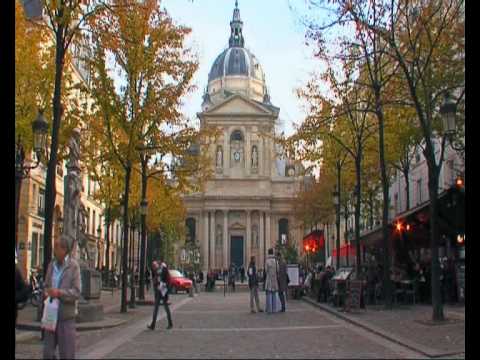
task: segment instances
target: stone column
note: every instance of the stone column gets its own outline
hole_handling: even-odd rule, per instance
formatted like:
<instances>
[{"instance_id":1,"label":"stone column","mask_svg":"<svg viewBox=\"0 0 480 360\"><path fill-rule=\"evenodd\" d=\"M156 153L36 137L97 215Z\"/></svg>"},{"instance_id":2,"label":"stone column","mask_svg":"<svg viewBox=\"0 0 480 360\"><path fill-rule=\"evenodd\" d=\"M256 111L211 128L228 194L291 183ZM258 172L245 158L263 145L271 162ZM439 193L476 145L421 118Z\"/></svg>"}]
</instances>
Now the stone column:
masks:
<instances>
[{"instance_id":1,"label":"stone column","mask_svg":"<svg viewBox=\"0 0 480 360\"><path fill-rule=\"evenodd\" d=\"M265 249L264 244L265 234L264 213L265 212L260 212L260 222L259 235L258 233L259 239L259 257L256 261L258 267L263 269L264 267L264 257Z\"/></svg>"},{"instance_id":2,"label":"stone column","mask_svg":"<svg viewBox=\"0 0 480 360\"><path fill-rule=\"evenodd\" d=\"M208 271L210 264L209 242L208 226L209 216L208 212L204 212L203 223L203 233L204 233L202 245L203 253L203 267L205 271Z\"/></svg>"},{"instance_id":3,"label":"stone column","mask_svg":"<svg viewBox=\"0 0 480 360\"><path fill-rule=\"evenodd\" d=\"M246 237L245 256L244 265L245 267L249 263L251 251L251 212L250 210L246 210L247 219L246 220L246 228L247 226Z\"/></svg>"},{"instance_id":4,"label":"stone column","mask_svg":"<svg viewBox=\"0 0 480 360\"><path fill-rule=\"evenodd\" d=\"M265 230L266 238L266 245L267 257L268 255L268 250L271 246L271 216L270 212L266 212L266 222L265 226L266 232Z\"/></svg>"},{"instance_id":5,"label":"stone column","mask_svg":"<svg viewBox=\"0 0 480 360\"><path fill-rule=\"evenodd\" d=\"M216 268L219 264L216 263L215 254L215 211L210 211L210 240L209 238L210 244L210 252L211 266Z\"/></svg>"},{"instance_id":6,"label":"stone column","mask_svg":"<svg viewBox=\"0 0 480 360\"><path fill-rule=\"evenodd\" d=\"M245 150L245 168L247 171L245 172L249 175L253 174L252 173L251 160L251 147L250 134L245 128L246 149Z\"/></svg>"},{"instance_id":7,"label":"stone column","mask_svg":"<svg viewBox=\"0 0 480 360\"><path fill-rule=\"evenodd\" d=\"M223 169L223 173L224 175L228 175L230 170L230 148L229 143L228 128L224 128L224 142Z\"/></svg>"},{"instance_id":8,"label":"stone column","mask_svg":"<svg viewBox=\"0 0 480 360\"><path fill-rule=\"evenodd\" d=\"M223 266L224 268L228 268L229 264L228 263L229 257L228 230L228 210L224 210L224 221L223 242Z\"/></svg>"}]
</instances>

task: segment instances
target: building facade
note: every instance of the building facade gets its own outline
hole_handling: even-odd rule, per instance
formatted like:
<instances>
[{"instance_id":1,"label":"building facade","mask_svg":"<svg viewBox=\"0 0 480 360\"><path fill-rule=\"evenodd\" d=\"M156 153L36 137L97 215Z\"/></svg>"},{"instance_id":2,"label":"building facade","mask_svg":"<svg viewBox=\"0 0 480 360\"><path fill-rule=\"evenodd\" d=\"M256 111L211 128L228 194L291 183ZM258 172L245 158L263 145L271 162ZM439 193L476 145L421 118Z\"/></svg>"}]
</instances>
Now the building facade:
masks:
<instances>
[{"instance_id":1,"label":"building facade","mask_svg":"<svg viewBox=\"0 0 480 360\"><path fill-rule=\"evenodd\" d=\"M198 115L202 127L209 126L216 128L220 134L208 150L214 173L201 193L184 195L184 200L187 211L186 226L188 230L187 241L195 242L200 249L202 270L228 268L232 263L236 266L247 266L251 256L256 256L258 268L263 268L267 250L278 243L301 244L303 230L296 225L293 210L293 201L302 181L303 171L302 166L286 159L282 151L275 143L275 126L278 122L280 109L271 103L262 68L256 57L245 46L245 40L242 33L243 25L237 5L230 26L229 47L218 56L212 65L201 111Z\"/></svg>"}]
</instances>

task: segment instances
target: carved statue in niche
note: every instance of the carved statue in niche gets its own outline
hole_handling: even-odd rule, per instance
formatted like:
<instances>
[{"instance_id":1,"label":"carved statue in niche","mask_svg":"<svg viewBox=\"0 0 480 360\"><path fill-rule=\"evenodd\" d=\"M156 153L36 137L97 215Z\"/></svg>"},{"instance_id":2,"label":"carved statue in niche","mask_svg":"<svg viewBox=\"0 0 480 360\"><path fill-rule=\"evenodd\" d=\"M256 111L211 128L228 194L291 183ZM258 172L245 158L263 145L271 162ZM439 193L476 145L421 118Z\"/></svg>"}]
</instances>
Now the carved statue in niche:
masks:
<instances>
[{"instance_id":1,"label":"carved statue in niche","mask_svg":"<svg viewBox=\"0 0 480 360\"><path fill-rule=\"evenodd\" d=\"M223 234L222 227L221 225L217 225L216 228L216 246L217 248L222 247L223 243Z\"/></svg>"},{"instance_id":2,"label":"carved statue in niche","mask_svg":"<svg viewBox=\"0 0 480 360\"><path fill-rule=\"evenodd\" d=\"M219 146L217 147L216 162L216 166L219 168L223 167L223 151L221 146Z\"/></svg>"},{"instance_id":3,"label":"carved statue in niche","mask_svg":"<svg viewBox=\"0 0 480 360\"><path fill-rule=\"evenodd\" d=\"M255 146L253 146L252 151L252 168L256 169L258 166L258 154L257 147Z\"/></svg>"},{"instance_id":4,"label":"carved statue in niche","mask_svg":"<svg viewBox=\"0 0 480 360\"><path fill-rule=\"evenodd\" d=\"M251 240L252 244L252 248L258 248L259 244L258 228L257 225L253 225L252 228L252 238Z\"/></svg>"}]
</instances>

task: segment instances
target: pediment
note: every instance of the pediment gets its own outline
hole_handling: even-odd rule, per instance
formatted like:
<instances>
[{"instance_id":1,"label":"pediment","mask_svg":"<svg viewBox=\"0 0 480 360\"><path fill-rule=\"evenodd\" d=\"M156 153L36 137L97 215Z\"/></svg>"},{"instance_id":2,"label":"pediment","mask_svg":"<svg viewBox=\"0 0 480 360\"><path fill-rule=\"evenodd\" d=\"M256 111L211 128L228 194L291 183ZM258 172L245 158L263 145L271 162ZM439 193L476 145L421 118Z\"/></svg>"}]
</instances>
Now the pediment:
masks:
<instances>
[{"instance_id":1,"label":"pediment","mask_svg":"<svg viewBox=\"0 0 480 360\"><path fill-rule=\"evenodd\" d=\"M259 115L273 115L271 111L268 108L264 107L257 103L250 100L242 95L236 94L226 99L222 102L212 107L203 113L206 115L229 115L236 114Z\"/></svg>"}]
</instances>

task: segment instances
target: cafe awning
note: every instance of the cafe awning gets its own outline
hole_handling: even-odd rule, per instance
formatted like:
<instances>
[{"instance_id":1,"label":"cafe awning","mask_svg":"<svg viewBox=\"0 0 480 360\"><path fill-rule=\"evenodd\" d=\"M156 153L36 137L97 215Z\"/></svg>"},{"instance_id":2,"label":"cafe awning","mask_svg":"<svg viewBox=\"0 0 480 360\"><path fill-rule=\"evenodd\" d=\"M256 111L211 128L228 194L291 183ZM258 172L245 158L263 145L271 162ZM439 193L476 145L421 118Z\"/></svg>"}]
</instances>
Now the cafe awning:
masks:
<instances>
[{"instance_id":1,"label":"cafe awning","mask_svg":"<svg viewBox=\"0 0 480 360\"><path fill-rule=\"evenodd\" d=\"M346 257L348 252L348 255L353 257L356 256L356 252L355 247L351 244L346 244L340 247L340 257ZM332 257L335 258L337 256L337 252L336 248L334 248L332 253Z\"/></svg>"}]
</instances>

